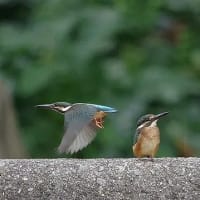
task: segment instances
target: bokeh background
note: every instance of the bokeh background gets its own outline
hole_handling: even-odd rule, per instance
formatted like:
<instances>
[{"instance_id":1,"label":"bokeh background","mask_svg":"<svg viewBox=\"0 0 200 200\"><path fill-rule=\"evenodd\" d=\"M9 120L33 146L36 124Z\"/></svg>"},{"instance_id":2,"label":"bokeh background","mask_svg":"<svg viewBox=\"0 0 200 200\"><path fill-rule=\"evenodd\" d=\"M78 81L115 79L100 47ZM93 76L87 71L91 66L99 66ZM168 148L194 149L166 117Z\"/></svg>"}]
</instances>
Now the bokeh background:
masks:
<instances>
[{"instance_id":1,"label":"bokeh background","mask_svg":"<svg viewBox=\"0 0 200 200\"><path fill-rule=\"evenodd\" d=\"M157 157L200 156L200 27L200 0L184 0L180 1L166 0L143 0L139 1L117 0L50 0L46 1L30 0L0 0L0 137L0 156L6 158L21 157L44 158L67 157L85 158L114 157L132 157L132 144L136 121L142 115L148 113L171 112L168 116L159 121L159 126L161 130L161 144ZM120 112L107 117L104 129L100 130L94 141L86 148L80 152L71 156L57 154L56 150L63 133L63 116L51 111L34 109L35 104L50 103L57 101L78 102L87 102L116 107Z\"/></svg>"}]
</instances>

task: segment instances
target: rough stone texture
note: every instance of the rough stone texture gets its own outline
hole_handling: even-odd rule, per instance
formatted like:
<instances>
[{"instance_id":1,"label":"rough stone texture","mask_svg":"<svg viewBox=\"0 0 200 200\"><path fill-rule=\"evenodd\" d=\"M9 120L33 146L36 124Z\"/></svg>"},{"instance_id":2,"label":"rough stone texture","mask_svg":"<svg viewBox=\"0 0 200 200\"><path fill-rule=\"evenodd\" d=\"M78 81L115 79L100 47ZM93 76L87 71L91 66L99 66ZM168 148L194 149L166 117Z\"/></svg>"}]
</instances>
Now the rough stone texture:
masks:
<instances>
[{"instance_id":1,"label":"rough stone texture","mask_svg":"<svg viewBox=\"0 0 200 200\"><path fill-rule=\"evenodd\" d=\"M136 159L89 159L85 160L81 159L59 159L15 160L0 160L0 199L54 199L78 199L82 200L109 199L115 200L124 199L137 200L154 199L185 199L190 200L200 199L200 158L170 158L154 159L154 161L147 159Z\"/></svg>"}]
</instances>

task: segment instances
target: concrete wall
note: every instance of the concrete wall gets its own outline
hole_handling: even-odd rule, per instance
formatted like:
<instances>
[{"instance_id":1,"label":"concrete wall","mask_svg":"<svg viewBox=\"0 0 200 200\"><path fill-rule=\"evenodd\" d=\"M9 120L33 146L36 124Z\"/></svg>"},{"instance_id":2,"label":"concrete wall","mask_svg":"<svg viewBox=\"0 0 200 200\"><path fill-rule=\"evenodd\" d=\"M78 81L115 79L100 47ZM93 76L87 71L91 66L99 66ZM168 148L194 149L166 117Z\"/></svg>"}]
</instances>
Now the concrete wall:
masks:
<instances>
[{"instance_id":1,"label":"concrete wall","mask_svg":"<svg viewBox=\"0 0 200 200\"><path fill-rule=\"evenodd\" d=\"M154 161L147 159L136 159L131 159L52 159L0 160L0 199L71 199L86 199L90 200L101 199L110 199L114 200L125 199L135 200L156 199L179 199L196 200L200 199L200 158L170 158L154 159Z\"/></svg>"}]
</instances>

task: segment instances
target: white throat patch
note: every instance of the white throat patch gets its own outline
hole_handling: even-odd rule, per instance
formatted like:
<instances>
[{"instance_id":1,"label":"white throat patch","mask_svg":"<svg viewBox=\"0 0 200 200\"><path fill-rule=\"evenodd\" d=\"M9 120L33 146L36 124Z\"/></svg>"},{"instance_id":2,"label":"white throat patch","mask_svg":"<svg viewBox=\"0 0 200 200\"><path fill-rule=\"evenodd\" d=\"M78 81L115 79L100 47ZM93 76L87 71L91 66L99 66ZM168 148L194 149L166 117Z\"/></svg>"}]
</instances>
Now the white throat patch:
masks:
<instances>
[{"instance_id":1,"label":"white throat patch","mask_svg":"<svg viewBox=\"0 0 200 200\"><path fill-rule=\"evenodd\" d=\"M152 122L148 127L152 127L150 128L155 127L157 126L157 121L159 120L156 120ZM146 126L147 123L150 123L148 122L142 124L138 127L137 126L137 130L142 128Z\"/></svg>"},{"instance_id":2,"label":"white throat patch","mask_svg":"<svg viewBox=\"0 0 200 200\"><path fill-rule=\"evenodd\" d=\"M154 120L156 121L153 121L149 127L153 127L157 126L157 121L159 120Z\"/></svg>"}]
</instances>

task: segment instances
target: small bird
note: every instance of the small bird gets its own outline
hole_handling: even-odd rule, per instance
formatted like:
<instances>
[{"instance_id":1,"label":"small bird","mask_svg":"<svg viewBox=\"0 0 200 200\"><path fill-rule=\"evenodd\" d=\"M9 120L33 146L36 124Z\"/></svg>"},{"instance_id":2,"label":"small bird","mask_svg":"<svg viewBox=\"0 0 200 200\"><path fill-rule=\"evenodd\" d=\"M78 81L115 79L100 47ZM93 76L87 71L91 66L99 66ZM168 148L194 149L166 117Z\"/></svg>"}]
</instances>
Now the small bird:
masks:
<instances>
[{"instance_id":1,"label":"small bird","mask_svg":"<svg viewBox=\"0 0 200 200\"><path fill-rule=\"evenodd\" d=\"M114 108L109 107L101 105L92 104L84 103L75 103L73 104L65 102L58 102L50 104L36 105L36 107L50 109L58 112L64 115L64 135L60 144L57 150L61 153L69 153L73 154L73 153L77 152L85 147L95 138L97 129L100 129L105 127L103 125L105 116L109 113L114 113L118 111Z\"/></svg>"},{"instance_id":2,"label":"small bird","mask_svg":"<svg viewBox=\"0 0 200 200\"><path fill-rule=\"evenodd\" d=\"M133 148L133 152L135 156L139 158L143 157L147 157L154 158L158 150L160 142L160 133L159 129L157 125L157 121L162 117L168 114L168 112L164 112L156 115L152 114L148 114L141 117L137 122L137 127L135 135L135 142L132 148Z\"/></svg>"}]
</instances>

